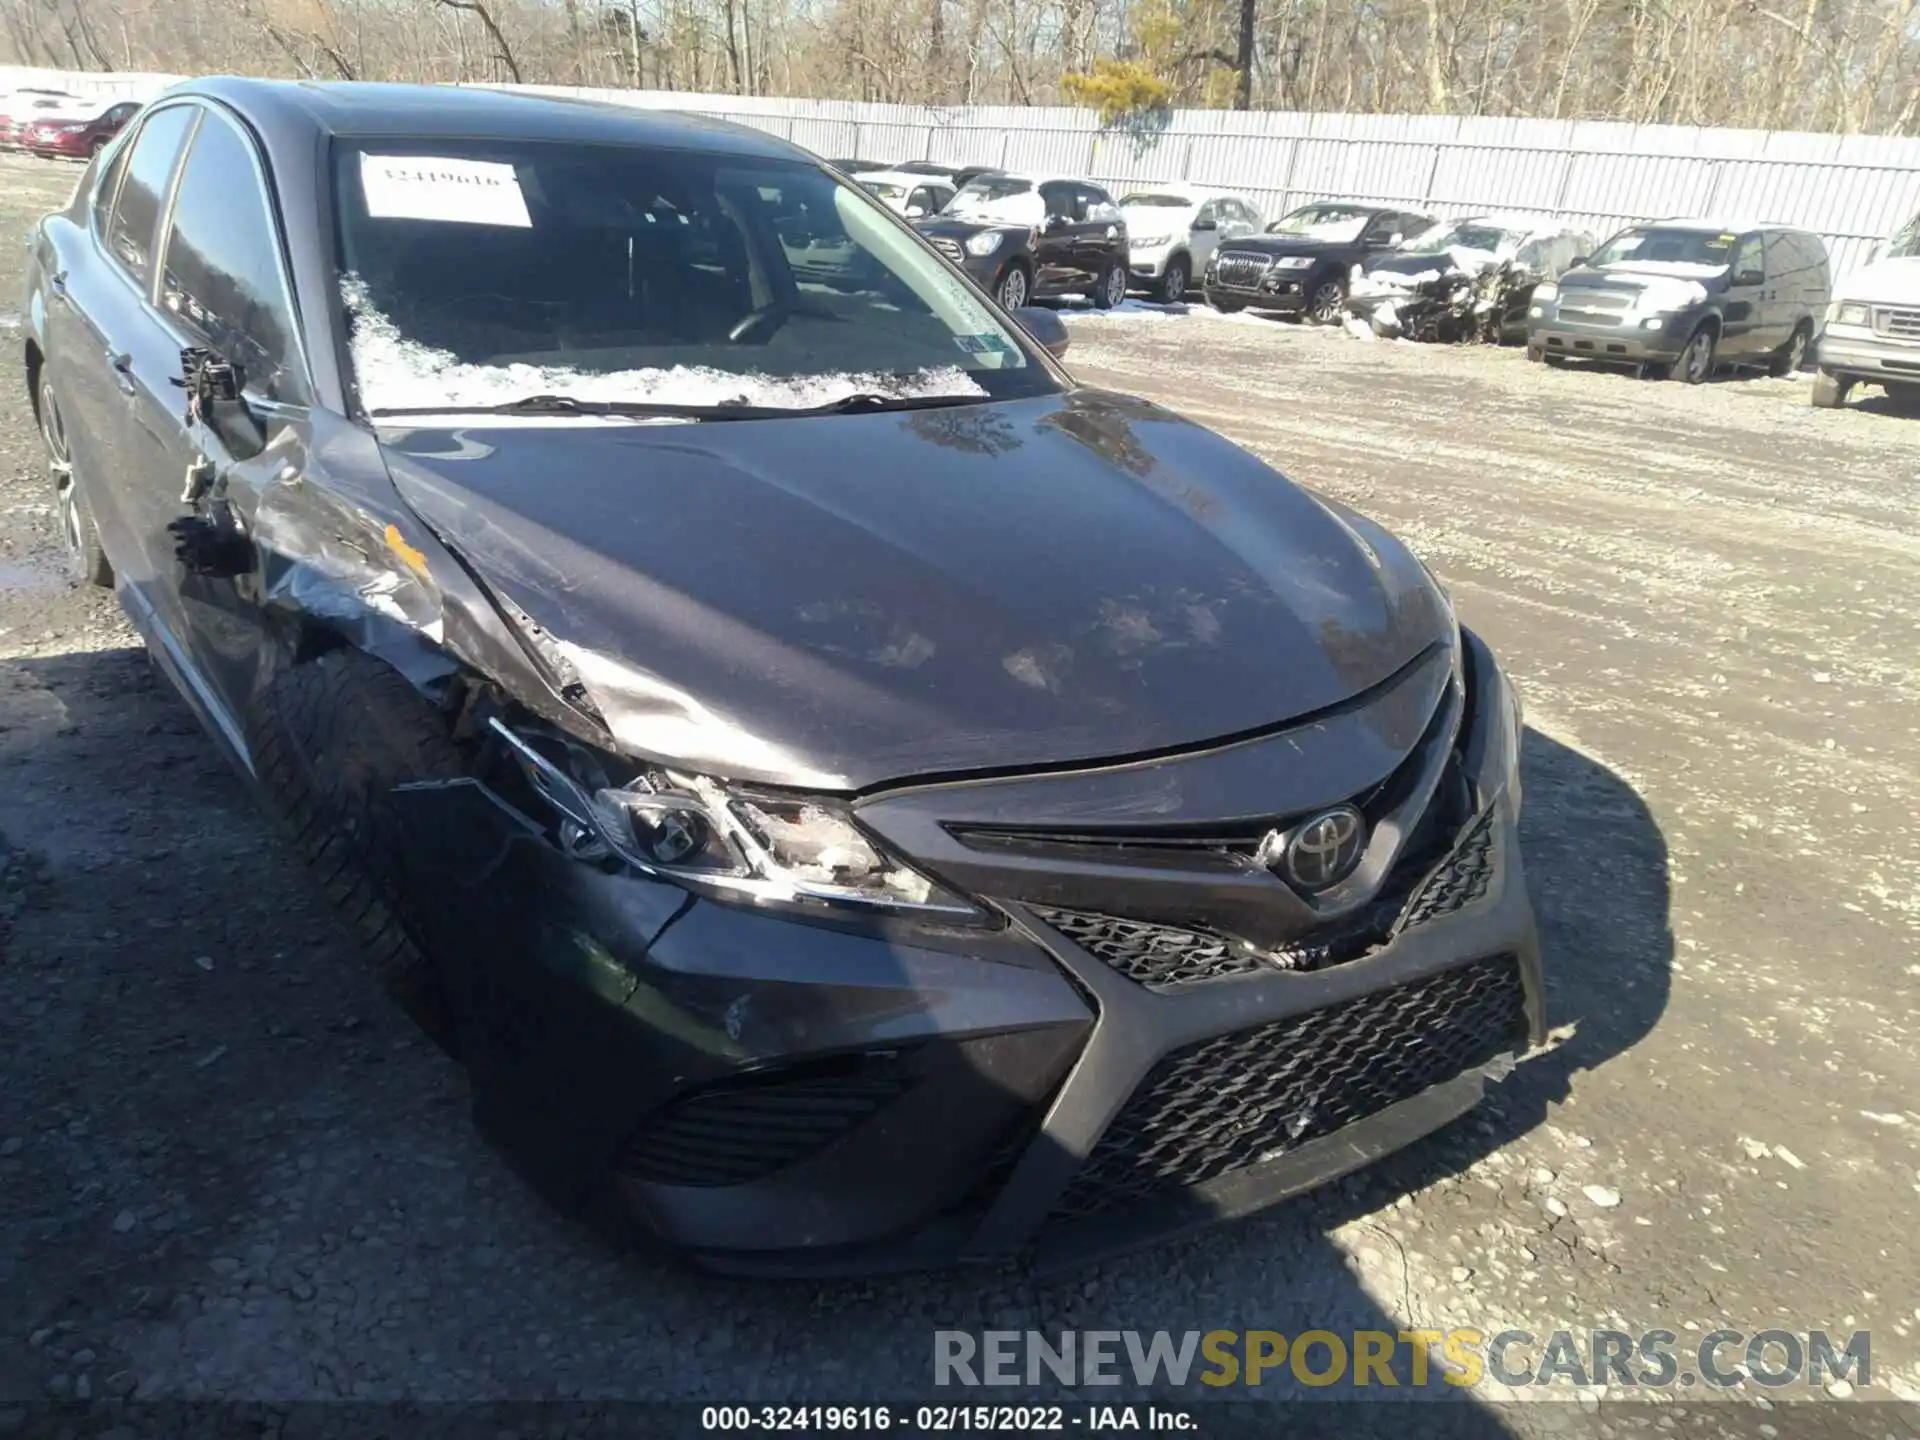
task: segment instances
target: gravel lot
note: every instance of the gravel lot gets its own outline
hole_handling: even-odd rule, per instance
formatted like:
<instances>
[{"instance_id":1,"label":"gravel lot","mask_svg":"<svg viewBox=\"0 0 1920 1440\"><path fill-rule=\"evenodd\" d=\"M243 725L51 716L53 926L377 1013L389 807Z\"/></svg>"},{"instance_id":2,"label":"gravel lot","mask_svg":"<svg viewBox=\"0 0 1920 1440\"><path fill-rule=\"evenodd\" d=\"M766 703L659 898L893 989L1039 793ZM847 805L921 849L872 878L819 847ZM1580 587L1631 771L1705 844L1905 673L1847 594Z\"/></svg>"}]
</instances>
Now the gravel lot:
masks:
<instances>
[{"instance_id":1,"label":"gravel lot","mask_svg":"<svg viewBox=\"0 0 1920 1440\"><path fill-rule=\"evenodd\" d=\"M1815 413L1801 381L1726 380L1701 389L1527 365L1518 352L1371 343L1257 319L1125 309L1070 318L1081 378L1159 399L1223 431L1301 480L1384 519L1425 555L1522 684L1528 707L1526 852L1546 939L1555 1039L1472 1117L1362 1176L1252 1221L1053 1282L999 1270L826 1286L725 1283L607 1248L544 1208L468 1127L462 1078L376 996L308 881L146 660L112 600L61 579L41 458L18 373L21 236L32 215L64 199L77 171L0 158L0 885L0 1432L38 1398L857 1400L925 1395L934 1328L1279 1329L1440 1326L1872 1331L1875 1397L1920 1399L1920 1254L1912 1240L1920 1167L1914 1004L1920 971L1920 426L1877 399ZM1616 1425L1767 1433L1746 1391L1734 1403L1607 1411ZM1909 1433L1913 1415L1856 1403L1772 1415L1779 1433ZM1587 1412L1560 1404L1485 1417L1523 1434Z\"/></svg>"}]
</instances>

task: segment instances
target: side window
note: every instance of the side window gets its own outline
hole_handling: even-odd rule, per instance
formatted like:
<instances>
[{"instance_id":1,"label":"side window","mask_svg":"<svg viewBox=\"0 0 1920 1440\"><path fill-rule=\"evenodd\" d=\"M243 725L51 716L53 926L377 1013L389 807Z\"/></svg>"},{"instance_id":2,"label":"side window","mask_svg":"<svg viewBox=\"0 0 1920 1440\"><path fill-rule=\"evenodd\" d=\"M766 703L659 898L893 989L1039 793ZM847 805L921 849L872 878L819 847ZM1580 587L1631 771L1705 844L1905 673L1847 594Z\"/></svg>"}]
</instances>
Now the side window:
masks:
<instances>
[{"instance_id":1,"label":"side window","mask_svg":"<svg viewBox=\"0 0 1920 1440\"><path fill-rule=\"evenodd\" d=\"M938 209L931 187L922 185L913 189L907 200L907 209L918 208L925 213L931 214Z\"/></svg>"},{"instance_id":2,"label":"side window","mask_svg":"<svg viewBox=\"0 0 1920 1440\"><path fill-rule=\"evenodd\" d=\"M1364 233L1364 239L1370 241L1386 242L1394 233L1404 233L1402 216L1390 212L1377 215L1367 226Z\"/></svg>"},{"instance_id":3,"label":"side window","mask_svg":"<svg viewBox=\"0 0 1920 1440\"><path fill-rule=\"evenodd\" d=\"M113 254L145 288L153 270L151 264L159 218L176 158L196 112L188 105L173 105L155 112L143 124L132 145L107 231L107 245Z\"/></svg>"},{"instance_id":4,"label":"side window","mask_svg":"<svg viewBox=\"0 0 1920 1440\"><path fill-rule=\"evenodd\" d=\"M1886 258L1899 258L1920 255L1920 213L1916 213L1905 225L1890 238L1886 251Z\"/></svg>"},{"instance_id":5,"label":"side window","mask_svg":"<svg viewBox=\"0 0 1920 1440\"><path fill-rule=\"evenodd\" d=\"M125 170L131 147L130 142L121 145L116 149L109 164L99 178L93 201L93 224L96 235L105 242L108 235L108 228L116 193Z\"/></svg>"},{"instance_id":6,"label":"side window","mask_svg":"<svg viewBox=\"0 0 1920 1440\"><path fill-rule=\"evenodd\" d=\"M1730 265L1730 274L1734 284L1761 283L1753 278L1758 275L1764 281L1764 270L1761 237L1756 234L1741 238L1734 248Z\"/></svg>"},{"instance_id":7,"label":"side window","mask_svg":"<svg viewBox=\"0 0 1920 1440\"><path fill-rule=\"evenodd\" d=\"M1078 219L1102 222L1116 222L1120 218L1118 209L1110 196L1100 187L1088 185L1077 186L1082 209Z\"/></svg>"},{"instance_id":8,"label":"side window","mask_svg":"<svg viewBox=\"0 0 1920 1440\"><path fill-rule=\"evenodd\" d=\"M164 254L161 305L179 321L243 370L248 386L272 399L304 400L278 238L267 197L262 190L249 141L225 118L209 111L195 134L183 169Z\"/></svg>"},{"instance_id":9,"label":"side window","mask_svg":"<svg viewBox=\"0 0 1920 1440\"><path fill-rule=\"evenodd\" d=\"M1073 219L1074 201L1074 187L1064 182L1048 182L1038 187L1048 218Z\"/></svg>"},{"instance_id":10,"label":"side window","mask_svg":"<svg viewBox=\"0 0 1920 1440\"><path fill-rule=\"evenodd\" d=\"M1222 202L1208 201L1197 210L1193 224L1198 228L1210 222L1218 224L1224 219Z\"/></svg>"}]
</instances>

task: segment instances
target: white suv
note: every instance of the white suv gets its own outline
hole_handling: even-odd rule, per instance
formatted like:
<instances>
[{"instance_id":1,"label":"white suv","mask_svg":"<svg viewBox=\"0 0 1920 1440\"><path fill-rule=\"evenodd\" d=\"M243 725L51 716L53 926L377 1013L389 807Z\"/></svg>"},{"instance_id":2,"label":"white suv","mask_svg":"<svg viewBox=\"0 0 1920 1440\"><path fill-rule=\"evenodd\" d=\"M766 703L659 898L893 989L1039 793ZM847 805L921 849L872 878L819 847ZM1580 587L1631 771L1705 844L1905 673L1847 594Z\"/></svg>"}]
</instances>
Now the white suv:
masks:
<instances>
[{"instance_id":1,"label":"white suv","mask_svg":"<svg viewBox=\"0 0 1920 1440\"><path fill-rule=\"evenodd\" d=\"M1242 197L1202 191L1175 185L1157 185L1129 191L1120 201L1130 242L1129 270L1131 288L1148 290L1163 303L1177 303L1183 298L1192 279L1201 273L1220 240L1260 232L1261 214Z\"/></svg>"},{"instance_id":2,"label":"white suv","mask_svg":"<svg viewBox=\"0 0 1920 1440\"><path fill-rule=\"evenodd\" d=\"M1920 400L1920 214L1916 214L1876 255L1873 262L1839 282L1815 348L1816 377L1810 400L1815 407L1835 408L1843 404L1855 383L1881 384L1890 395L1911 402Z\"/></svg>"}]
</instances>

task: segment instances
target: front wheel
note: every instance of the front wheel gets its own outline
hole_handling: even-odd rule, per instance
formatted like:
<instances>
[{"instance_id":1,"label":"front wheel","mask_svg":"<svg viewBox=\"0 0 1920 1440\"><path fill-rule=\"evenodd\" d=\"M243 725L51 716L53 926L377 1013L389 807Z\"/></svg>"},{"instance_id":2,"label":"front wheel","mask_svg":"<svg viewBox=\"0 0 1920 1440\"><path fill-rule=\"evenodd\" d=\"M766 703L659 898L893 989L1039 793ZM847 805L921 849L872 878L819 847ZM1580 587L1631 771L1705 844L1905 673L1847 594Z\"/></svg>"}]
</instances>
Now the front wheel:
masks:
<instances>
[{"instance_id":1,"label":"front wheel","mask_svg":"<svg viewBox=\"0 0 1920 1440\"><path fill-rule=\"evenodd\" d=\"M1346 300L1346 285L1337 278L1328 278L1315 285L1308 299L1306 310L1307 319L1313 324L1325 326L1338 323L1344 312Z\"/></svg>"},{"instance_id":2,"label":"front wheel","mask_svg":"<svg viewBox=\"0 0 1920 1440\"><path fill-rule=\"evenodd\" d=\"M1797 326L1785 344L1769 358L1768 373L1774 378L1784 378L1797 372L1805 361L1811 342L1811 326L1805 322Z\"/></svg>"},{"instance_id":3,"label":"front wheel","mask_svg":"<svg viewBox=\"0 0 1920 1440\"><path fill-rule=\"evenodd\" d=\"M1127 269L1116 262L1107 269L1092 295L1093 303L1097 309L1106 310L1116 307L1124 300L1127 282Z\"/></svg>"},{"instance_id":4,"label":"front wheel","mask_svg":"<svg viewBox=\"0 0 1920 1440\"><path fill-rule=\"evenodd\" d=\"M1031 288L1027 272L1022 265L1016 263L1010 266L999 282L997 297L1003 307L1012 310L1024 306L1030 298Z\"/></svg>"},{"instance_id":5,"label":"front wheel","mask_svg":"<svg viewBox=\"0 0 1920 1440\"><path fill-rule=\"evenodd\" d=\"M113 587L113 571L103 551L93 516L74 469L67 430L51 380L43 377L38 393L38 414L51 477L55 490L55 509L60 536L73 575L84 583L103 588Z\"/></svg>"},{"instance_id":6,"label":"front wheel","mask_svg":"<svg viewBox=\"0 0 1920 1440\"><path fill-rule=\"evenodd\" d=\"M1702 384L1712 378L1716 368L1717 336L1711 328L1703 326L1690 339L1673 368L1673 376L1688 385Z\"/></svg>"},{"instance_id":7,"label":"front wheel","mask_svg":"<svg viewBox=\"0 0 1920 1440\"><path fill-rule=\"evenodd\" d=\"M1831 409L1843 407L1853 384L1853 380L1837 376L1823 369L1817 373L1811 388L1810 403L1814 408Z\"/></svg>"},{"instance_id":8,"label":"front wheel","mask_svg":"<svg viewBox=\"0 0 1920 1440\"><path fill-rule=\"evenodd\" d=\"M466 771L442 718L395 669L364 653L343 647L285 672L266 688L248 718L248 745L265 800L320 879L328 898L355 930L382 986L439 1046L454 1051L454 1021L436 968L420 947L404 880L405 827L392 799L397 785L457 779Z\"/></svg>"},{"instance_id":9,"label":"front wheel","mask_svg":"<svg viewBox=\"0 0 1920 1440\"><path fill-rule=\"evenodd\" d=\"M1183 258L1175 257L1169 261L1158 283L1157 297L1163 304L1178 304L1184 299L1189 280L1188 262Z\"/></svg>"}]
</instances>

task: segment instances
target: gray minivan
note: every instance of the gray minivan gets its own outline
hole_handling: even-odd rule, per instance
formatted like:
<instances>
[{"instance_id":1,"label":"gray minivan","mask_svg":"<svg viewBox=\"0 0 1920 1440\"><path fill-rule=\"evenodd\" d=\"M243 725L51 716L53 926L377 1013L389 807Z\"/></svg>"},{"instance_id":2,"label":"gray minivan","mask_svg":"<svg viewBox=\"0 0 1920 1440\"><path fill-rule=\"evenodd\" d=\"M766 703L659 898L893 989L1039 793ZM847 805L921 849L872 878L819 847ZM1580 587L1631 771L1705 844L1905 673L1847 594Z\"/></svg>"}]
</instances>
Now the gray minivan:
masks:
<instances>
[{"instance_id":1,"label":"gray minivan","mask_svg":"<svg viewBox=\"0 0 1920 1440\"><path fill-rule=\"evenodd\" d=\"M1700 384L1725 365L1760 367L1777 376L1790 374L1802 365L1831 295L1830 265L1824 241L1814 232L1779 225L1727 226L1713 221L1680 219L1628 226L1552 284L1537 287L1528 312L1528 358L1554 364L1576 359L1638 366L1642 374Z\"/></svg>"}]
</instances>

